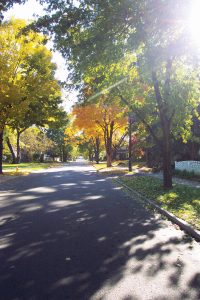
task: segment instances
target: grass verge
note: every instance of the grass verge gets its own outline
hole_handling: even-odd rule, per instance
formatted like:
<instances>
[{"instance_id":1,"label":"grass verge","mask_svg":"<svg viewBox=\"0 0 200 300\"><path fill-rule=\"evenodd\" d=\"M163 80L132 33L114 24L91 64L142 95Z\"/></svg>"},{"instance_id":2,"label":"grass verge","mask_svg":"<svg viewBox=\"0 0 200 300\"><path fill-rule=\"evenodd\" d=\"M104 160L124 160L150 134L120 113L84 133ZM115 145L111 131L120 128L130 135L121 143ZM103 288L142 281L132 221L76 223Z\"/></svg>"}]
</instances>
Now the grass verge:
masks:
<instances>
[{"instance_id":1,"label":"grass verge","mask_svg":"<svg viewBox=\"0 0 200 300\"><path fill-rule=\"evenodd\" d=\"M155 178L145 176L133 177L135 176L127 177L121 177L120 181L128 186L134 190L135 190L147 198L153 200L163 208L171 212L178 217L186 221L200 231L200 189L192 187L181 185L175 184L172 190L167 190L163 189L162 184L162 180Z\"/></svg>"},{"instance_id":2,"label":"grass verge","mask_svg":"<svg viewBox=\"0 0 200 300\"><path fill-rule=\"evenodd\" d=\"M152 170L149 168L147 168L144 162L133 162L132 167L132 172L129 172L128 169L128 161L124 161L118 160L120 161L115 161L112 163L112 167L107 167L107 166L106 162L100 162L99 164L93 163L93 165L96 169L98 171L103 174L108 175L121 175L129 173L134 174L138 172L139 170L143 172L149 172Z\"/></svg>"},{"instance_id":3,"label":"grass verge","mask_svg":"<svg viewBox=\"0 0 200 300\"><path fill-rule=\"evenodd\" d=\"M184 171L179 170L175 170L174 169L173 174L176 176L180 178L186 179L194 181L196 181L200 182L200 174L197 174L193 171L189 171L183 170Z\"/></svg>"},{"instance_id":4,"label":"grass verge","mask_svg":"<svg viewBox=\"0 0 200 300\"><path fill-rule=\"evenodd\" d=\"M20 164L3 164L3 171L4 175L13 176L27 175L28 174L34 171L42 170L45 169L58 166L61 164L59 163L22 163Z\"/></svg>"}]
</instances>

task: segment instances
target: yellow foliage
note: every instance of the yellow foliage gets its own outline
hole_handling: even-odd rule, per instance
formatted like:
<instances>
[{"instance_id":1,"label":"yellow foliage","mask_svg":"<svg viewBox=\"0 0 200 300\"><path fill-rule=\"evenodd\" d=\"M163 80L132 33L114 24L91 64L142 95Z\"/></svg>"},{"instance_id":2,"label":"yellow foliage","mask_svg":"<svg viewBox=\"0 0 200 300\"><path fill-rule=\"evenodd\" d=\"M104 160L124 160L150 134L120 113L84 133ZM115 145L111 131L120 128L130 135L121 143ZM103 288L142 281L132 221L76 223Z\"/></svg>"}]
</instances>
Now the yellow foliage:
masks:
<instances>
[{"instance_id":1,"label":"yellow foliage","mask_svg":"<svg viewBox=\"0 0 200 300\"><path fill-rule=\"evenodd\" d=\"M108 105L102 102L96 104L92 104L84 106L76 106L73 111L73 115L75 116L74 125L81 130L83 130L85 135L89 138L99 137L102 141L105 137L105 131L110 132L111 128L111 123L113 123L114 138L118 137L117 133L119 134L124 130L127 125L127 119L124 115L124 111L120 107L112 105Z\"/></svg>"},{"instance_id":2,"label":"yellow foliage","mask_svg":"<svg viewBox=\"0 0 200 300\"><path fill-rule=\"evenodd\" d=\"M60 97L60 89L57 82L53 77L54 64L51 61L52 55L50 51L45 47L44 42L46 38L42 35L32 31L22 34L20 32L26 25L25 21L13 19L0 25L0 115L0 128L3 128L8 121L14 118L23 116L28 109L31 102L34 106L34 101L38 101L39 98L50 97L56 93Z\"/></svg>"}]
</instances>

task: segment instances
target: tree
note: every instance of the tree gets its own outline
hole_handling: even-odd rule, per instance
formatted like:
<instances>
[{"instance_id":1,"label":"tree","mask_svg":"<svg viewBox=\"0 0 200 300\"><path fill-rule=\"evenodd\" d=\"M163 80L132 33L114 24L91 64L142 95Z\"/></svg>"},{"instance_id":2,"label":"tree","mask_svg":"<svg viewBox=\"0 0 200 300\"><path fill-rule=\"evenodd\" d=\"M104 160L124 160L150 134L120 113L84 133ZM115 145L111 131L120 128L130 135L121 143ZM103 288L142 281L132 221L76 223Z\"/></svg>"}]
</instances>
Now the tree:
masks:
<instances>
[{"instance_id":1,"label":"tree","mask_svg":"<svg viewBox=\"0 0 200 300\"><path fill-rule=\"evenodd\" d=\"M12 145L15 145L16 139L16 138L15 134L13 130L7 126L6 125L4 132L4 155L8 158L11 154L12 162L14 165L16 162L16 154L15 147Z\"/></svg>"},{"instance_id":2,"label":"tree","mask_svg":"<svg viewBox=\"0 0 200 300\"><path fill-rule=\"evenodd\" d=\"M3 142L3 132L6 125L10 126L17 131L17 161L19 162L20 155L19 138L21 133L26 129L34 124L39 125L43 125L47 123L49 118L54 118L56 111L60 110L59 106L61 102L61 89L54 77L55 73L55 65L51 61L52 56L50 51L44 46L46 38L40 34L30 31L23 35L19 33L26 25L24 21L20 20L12 20L9 22L3 23L0 28L1 33L0 40L1 53L0 62L1 87L0 92L0 105L1 113L0 128L1 136L0 141ZM2 160L0 164L1 168L0 173L2 172ZM0 144L0 149L4 148L1 142ZM2 149L0 155L0 161L2 158Z\"/></svg>"},{"instance_id":3,"label":"tree","mask_svg":"<svg viewBox=\"0 0 200 300\"><path fill-rule=\"evenodd\" d=\"M186 66L181 62L172 64L172 60L168 60L167 64L163 63L160 70L149 72L143 73L142 82L138 82L140 89L136 88L134 94L134 98L124 97L123 95L122 88L119 94L122 100L135 114L138 120L144 124L146 129L152 136L157 145L161 150L163 161L163 168L164 186L168 188L172 187L172 174L171 170L172 158L172 140L180 137L186 141L189 136L192 123L192 117L198 105L199 97L197 73L193 70L189 71L187 64ZM140 106L137 105L138 90L140 91ZM142 86L145 89L142 91Z\"/></svg>"},{"instance_id":4,"label":"tree","mask_svg":"<svg viewBox=\"0 0 200 300\"><path fill-rule=\"evenodd\" d=\"M73 71L73 78L75 82L80 82L91 67L98 69L98 64L109 65L122 59L127 53L137 54L137 65L141 81L150 85L150 94L147 98L147 105L144 110L153 108L148 119L156 119L160 126L160 133L155 132L152 126L152 120L148 121L141 114L137 114L161 149L163 158L163 181L166 188L172 188L171 159L171 143L176 127L176 121L179 120L178 134L184 131L188 136L191 126L191 114L197 106L198 99L197 78L196 66L192 65L190 59L195 54L194 44L189 31L190 13L195 1L179 0L175 2L171 0L132 1L128 0L117 1L111 0L102 1L98 0L81 1L81 5L62 0L56 5L53 0L47 0L49 15L42 18L38 21L37 26L45 28L50 32L54 32L57 47L71 62L71 67ZM180 89L179 80L182 70L184 74L182 83L184 92ZM126 104L132 109L132 101L128 98ZM174 100L177 96L179 100L177 104ZM179 92L175 92L178 84ZM118 94L121 98L125 95ZM196 70L196 74L190 71ZM178 96L180 92L182 97Z\"/></svg>"},{"instance_id":5,"label":"tree","mask_svg":"<svg viewBox=\"0 0 200 300\"><path fill-rule=\"evenodd\" d=\"M61 159L61 161L66 162L68 159L67 154L67 150L68 150L65 144L65 140L66 136L65 131L67 126L69 126L70 122L70 116L64 111L58 111L57 114L56 118L51 124L50 122L47 130L47 134L48 138L52 140L56 146L52 154L53 157L59 155Z\"/></svg>"},{"instance_id":6,"label":"tree","mask_svg":"<svg viewBox=\"0 0 200 300\"><path fill-rule=\"evenodd\" d=\"M86 159L89 159L89 161L93 161L94 148L91 142L87 137L83 136L82 136L79 143L78 144L79 153Z\"/></svg>"},{"instance_id":7,"label":"tree","mask_svg":"<svg viewBox=\"0 0 200 300\"><path fill-rule=\"evenodd\" d=\"M87 134L91 137L93 134L93 138L97 139L99 137L103 137L107 160L107 166L110 167L112 166L113 142L114 137L117 138L117 133L123 130L126 125L127 121L121 108L110 106L105 102L101 100L101 103L97 104L86 105L86 106L75 107L73 113L76 117L75 123L79 128L85 130L85 134ZM100 139L98 142L99 143Z\"/></svg>"},{"instance_id":8,"label":"tree","mask_svg":"<svg viewBox=\"0 0 200 300\"><path fill-rule=\"evenodd\" d=\"M45 153L50 153L55 147L55 145L52 140L50 140L47 136L46 131L42 128L34 127L30 127L32 128L29 128L21 134L21 148L23 156L23 160L26 161L41 160L41 157L43 157Z\"/></svg>"},{"instance_id":9,"label":"tree","mask_svg":"<svg viewBox=\"0 0 200 300\"><path fill-rule=\"evenodd\" d=\"M92 158L92 149L95 155L95 160L98 165L100 158L100 153L101 145L103 141L103 135L101 129L98 124L94 120L92 116L94 112L95 106L85 106L83 107L79 106L75 106L72 113L75 117L75 119L73 123L75 127L79 128L79 130L82 130L82 136L81 143L87 145L92 145L91 151L89 151L90 155L90 158Z\"/></svg>"}]
</instances>

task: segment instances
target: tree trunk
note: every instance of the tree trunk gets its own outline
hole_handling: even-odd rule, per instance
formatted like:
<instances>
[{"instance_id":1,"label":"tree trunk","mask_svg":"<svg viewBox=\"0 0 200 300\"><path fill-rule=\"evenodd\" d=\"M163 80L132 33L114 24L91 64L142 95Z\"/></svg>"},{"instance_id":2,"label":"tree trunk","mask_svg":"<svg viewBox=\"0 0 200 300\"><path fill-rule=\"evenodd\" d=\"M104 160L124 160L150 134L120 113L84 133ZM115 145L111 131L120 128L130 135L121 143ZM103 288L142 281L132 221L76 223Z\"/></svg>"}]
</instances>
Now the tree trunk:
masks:
<instances>
[{"instance_id":1,"label":"tree trunk","mask_svg":"<svg viewBox=\"0 0 200 300\"><path fill-rule=\"evenodd\" d=\"M112 120L109 125L107 125L104 131L104 133L105 147L106 151L107 167L112 167L112 161L113 147L112 142L114 127L114 121Z\"/></svg>"},{"instance_id":2,"label":"tree trunk","mask_svg":"<svg viewBox=\"0 0 200 300\"><path fill-rule=\"evenodd\" d=\"M112 139L110 138L108 138L106 148L106 153L107 163L107 167L111 167L112 165Z\"/></svg>"},{"instance_id":3,"label":"tree trunk","mask_svg":"<svg viewBox=\"0 0 200 300\"><path fill-rule=\"evenodd\" d=\"M20 138L21 132L17 131L17 152L16 163L19 164L21 159L21 155L20 142Z\"/></svg>"},{"instance_id":4,"label":"tree trunk","mask_svg":"<svg viewBox=\"0 0 200 300\"><path fill-rule=\"evenodd\" d=\"M7 139L7 144L12 156L12 164L16 164L16 156L14 150L10 141L9 136Z\"/></svg>"},{"instance_id":5,"label":"tree trunk","mask_svg":"<svg viewBox=\"0 0 200 300\"><path fill-rule=\"evenodd\" d=\"M40 155L40 162L43 163L44 163L44 154L42 152Z\"/></svg>"},{"instance_id":6,"label":"tree trunk","mask_svg":"<svg viewBox=\"0 0 200 300\"><path fill-rule=\"evenodd\" d=\"M63 158L64 160L63 155L63 150L61 145L59 148L61 162L63 162Z\"/></svg>"},{"instance_id":7,"label":"tree trunk","mask_svg":"<svg viewBox=\"0 0 200 300\"><path fill-rule=\"evenodd\" d=\"M95 160L97 164L99 164L99 160L100 148L100 141L98 137L95 139Z\"/></svg>"},{"instance_id":8,"label":"tree trunk","mask_svg":"<svg viewBox=\"0 0 200 300\"><path fill-rule=\"evenodd\" d=\"M174 112L169 117L169 106L167 102L167 98L169 97L170 85L170 78L171 72L172 62L170 59L167 63L166 70L166 77L164 89L164 99L161 94L156 72L155 71L152 73L152 77L156 99L156 101L158 105L159 114L161 123L161 127L163 134L163 147L162 151L163 161L163 182L164 188L168 189L172 188L172 177L171 156L171 139L170 135L171 131L171 126L170 126L172 118L173 118Z\"/></svg>"},{"instance_id":9,"label":"tree trunk","mask_svg":"<svg viewBox=\"0 0 200 300\"><path fill-rule=\"evenodd\" d=\"M63 162L67 162L67 157L65 147L64 145L62 149L63 155Z\"/></svg>"},{"instance_id":10,"label":"tree trunk","mask_svg":"<svg viewBox=\"0 0 200 300\"><path fill-rule=\"evenodd\" d=\"M69 154L68 149L65 153L66 157L66 162L70 161L69 160Z\"/></svg>"},{"instance_id":11,"label":"tree trunk","mask_svg":"<svg viewBox=\"0 0 200 300\"><path fill-rule=\"evenodd\" d=\"M170 132L164 134L163 147L163 182L164 188L170 189L171 187L172 189L172 175L171 158L171 143Z\"/></svg>"},{"instance_id":12,"label":"tree trunk","mask_svg":"<svg viewBox=\"0 0 200 300\"><path fill-rule=\"evenodd\" d=\"M107 167L112 167L112 155L109 153L108 152L106 158L107 156Z\"/></svg>"},{"instance_id":13,"label":"tree trunk","mask_svg":"<svg viewBox=\"0 0 200 300\"><path fill-rule=\"evenodd\" d=\"M3 174L3 130L1 130L0 133L0 174Z\"/></svg>"},{"instance_id":14,"label":"tree trunk","mask_svg":"<svg viewBox=\"0 0 200 300\"><path fill-rule=\"evenodd\" d=\"M92 151L89 151L88 155L89 157L89 161L93 162L91 161L93 161L93 156Z\"/></svg>"},{"instance_id":15,"label":"tree trunk","mask_svg":"<svg viewBox=\"0 0 200 300\"><path fill-rule=\"evenodd\" d=\"M129 168L129 172L132 172L132 140L131 142L132 135L132 131L131 124L132 126L131 120L129 115L129 125L128 123L129 129L129 160L128 164Z\"/></svg>"},{"instance_id":16,"label":"tree trunk","mask_svg":"<svg viewBox=\"0 0 200 300\"><path fill-rule=\"evenodd\" d=\"M114 148L112 152L112 160L117 160L117 150Z\"/></svg>"}]
</instances>

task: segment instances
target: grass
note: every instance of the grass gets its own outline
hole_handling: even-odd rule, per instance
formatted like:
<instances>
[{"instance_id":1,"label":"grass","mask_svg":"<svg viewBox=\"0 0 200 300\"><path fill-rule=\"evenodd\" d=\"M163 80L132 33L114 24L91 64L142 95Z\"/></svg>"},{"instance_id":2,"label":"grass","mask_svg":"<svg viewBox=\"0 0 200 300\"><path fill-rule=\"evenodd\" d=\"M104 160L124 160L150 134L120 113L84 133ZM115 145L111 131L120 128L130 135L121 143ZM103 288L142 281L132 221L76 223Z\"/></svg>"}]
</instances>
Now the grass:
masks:
<instances>
[{"instance_id":1,"label":"grass","mask_svg":"<svg viewBox=\"0 0 200 300\"><path fill-rule=\"evenodd\" d=\"M108 169L106 162L100 162L99 164L93 163L93 165L96 169L98 171L104 174L108 175L121 175L129 173L132 174L139 172L137 171L139 170L143 172L150 172L151 170L151 169L146 167L145 162L133 162L132 167L133 171L131 172L128 171L128 160L118 160L120 161L115 161L112 163L112 167L109 167Z\"/></svg>"},{"instance_id":2,"label":"grass","mask_svg":"<svg viewBox=\"0 0 200 300\"><path fill-rule=\"evenodd\" d=\"M174 169L173 174L176 176L180 178L187 179L195 181L199 181L200 183L200 174L197 174L193 171L189 171L185 170L181 171L182 170L175 170Z\"/></svg>"},{"instance_id":3,"label":"grass","mask_svg":"<svg viewBox=\"0 0 200 300\"><path fill-rule=\"evenodd\" d=\"M58 163L40 163L32 162L34 163L29 163L11 164L3 164L3 171L4 175L15 176L26 175L34 171L36 171L46 169L52 167L58 166Z\"/></svg>"},{"instance_id":4,"label":"grass","mask_svg":"<svg viewBox=\"0 0 200 300\"><path fill-rule=\"evenodd\" d=\"M93 163L93 165L96 169L97 170L102 170L106 168L107 168L107 164L104 162L99 162L99 164L95 163Z\"/></svg>"},{"instance_id":5,"label":"grass","mask_svg":"<svg viewBox=\"0 0 200 300\"><path fill-rule=\"evenodd\" d=\"M149 199L153 200L163 208L171 212L178 217L186 221L195 227L200 231L200 189L192 187L181 185L175 184L172 190L165 190L162 186L162 180L155 178L144 176L134 177L130 177L126 177L120 178L121 181L134 190L140 193Z\"/></svg>"}]
</instances>

